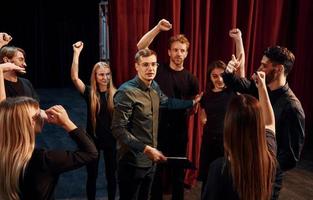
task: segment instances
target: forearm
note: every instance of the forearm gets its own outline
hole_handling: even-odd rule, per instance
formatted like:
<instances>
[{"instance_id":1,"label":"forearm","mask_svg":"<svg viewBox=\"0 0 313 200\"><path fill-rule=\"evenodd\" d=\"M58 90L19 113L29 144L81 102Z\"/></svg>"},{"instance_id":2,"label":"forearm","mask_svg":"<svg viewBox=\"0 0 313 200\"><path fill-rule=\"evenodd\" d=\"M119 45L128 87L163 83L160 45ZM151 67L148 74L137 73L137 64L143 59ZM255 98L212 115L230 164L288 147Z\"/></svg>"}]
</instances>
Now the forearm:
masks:
<instances>
[{"instance_id":1,"label":"forearm","mask_svg":"<svg viewBox=\"0 0 313 200\"><path fill-rule=\"evenodd\" d=\"M79 71L79 67L78 69L79 63L79 54L74 52L73 57L71 68L71 79L74 81L80 78L78 76Z\"/></svg>"},{"instance_id":2,"label":"forearm","mask_svg":"<svg viewBox=\"0 0 313 200\"><path fill-rule=\"evenodd\" d=\"M137 44L137 46L138 50L148 48L149 46L157 35L160 33L160 28L159 30L158 26L155 26L155 27L145 34L140 40Z\"/></svg>"},{"instance_id":3,"label":"forearm","mask_svg":"<svg viewBox=\"0 0 313 200\"><path fill-rule=\"evenodd\" d=\"M275 133L275 119L273 110L266 87L259 87L258 90L259 97L259 101L261 106L262 113L265 124L266 127L270 129Z\"/></svg>"},{"instance_id":4,"label":"forearm","mask_svg":"<svg viewBox=\"0 0 313 200\"><path fill-rule=\"evenodd\" d=\"M4 80L3 70L0 68L0 102L6 99L6 95L5 91Z\"/></svg>"},{"instance_id":5,"label":"forearm","mask_svg":"<svg viewBox=\"0 0 313 200\"><path fill-rule=\"evenodd\" d=\"M133 136L126 128L119 126L113 126L112 124L112 133L116 140L121 144L125 145L132 150L136 152L143 152L145 148L146 145Z\"/></svg>"},{"instance_id":6,"label":"forearm","mask_svg":"<svg viewBox=\"0 0 313 200\"><path fill-rule=\"evenodd\" d=\"M237 75L241 77L245 77L245 53L242 39L240 36L240 39L236 39L235 41L236 51L236 56L238 59L241 55L241 60L239 68L237 72L236 73Z\"/></svg>"},{"instance_id":7,"label":"forearm","mask_svg":"<svg viewBox=\"0 0 313 200\"><path fill-rule=\"evenodd\" d=\"M175 109L185 109L190 108L194 105L194 101L192 100L185 100L173 98L168 98L167 102L164 105L162 102L161 107L166 107L166 108L174 110Z\"/></svg>"}]
</instances>

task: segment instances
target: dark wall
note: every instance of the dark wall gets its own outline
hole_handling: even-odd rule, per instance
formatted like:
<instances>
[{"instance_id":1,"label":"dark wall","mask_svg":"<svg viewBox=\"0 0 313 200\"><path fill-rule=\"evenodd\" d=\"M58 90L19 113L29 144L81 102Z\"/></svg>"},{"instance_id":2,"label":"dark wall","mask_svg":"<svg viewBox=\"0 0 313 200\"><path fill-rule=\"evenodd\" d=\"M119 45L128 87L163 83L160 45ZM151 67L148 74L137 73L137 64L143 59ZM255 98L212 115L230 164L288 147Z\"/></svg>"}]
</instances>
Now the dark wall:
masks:
<instances>
[{"instance_id":1,"label":"dark wall","mask_svg":"<svg viewBox=\"0 0 313 200\"><path fill-rule=\"evenodd\" d=\"M30 79L35 88L42 88L65 87L71 85L70 74L70 67L72 59L72 44L81 39L85 44L84 49L81 55L80 76L84 81L89 81L89 76L94 63L98 62L99 56L99 31L98 0L89 0L85 2L71 0L63 1L47 1L41 0L24 2L26 1L9 0L11 1L1 2L0 21L0 31L9 33L13 38L10 44L16 46L23 48L26 52L26 60L28 67L26 77Z\"/></svg>"}]
</instances>

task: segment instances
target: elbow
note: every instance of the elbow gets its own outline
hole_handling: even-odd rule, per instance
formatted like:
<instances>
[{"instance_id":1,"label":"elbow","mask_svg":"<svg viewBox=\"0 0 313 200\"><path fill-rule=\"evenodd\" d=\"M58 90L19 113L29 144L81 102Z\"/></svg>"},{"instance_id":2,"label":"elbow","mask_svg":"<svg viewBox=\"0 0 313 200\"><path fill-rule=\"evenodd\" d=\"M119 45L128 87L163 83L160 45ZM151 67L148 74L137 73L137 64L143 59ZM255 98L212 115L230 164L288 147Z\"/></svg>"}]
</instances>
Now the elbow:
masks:
<instances>
[{"instance_id":1,"label":"elbow","mask_svg":"<svg viewBox=\"0 0 313 200\"><path fill-rule=\"evenodd\" d=\"M78 81L79 78L77 76L73 75L71 77L72 82L74 82L74 83Z\"/></svg>"},{"instance_id":2,"label":"elbow","mask_svg":"<svg viewBox=\"0 0 313 200\"><path fill-rule=\"evenodd\" d=\"M139 42L138 44L137 42L137 50L139 50L143 49L143 45Z\"/></svg>"},{"instance_id":3,"label":"elbow","mask_svg":"<svg viewBox=\"0 0 313 200\"><path fill-rule=\"evenodd\" d=\"M89 159L90 158L88 162L93 162L97 160L99 155L98 151L95 149L95 151L91 152L90 153Z\"/></svg>"}]
</instances>

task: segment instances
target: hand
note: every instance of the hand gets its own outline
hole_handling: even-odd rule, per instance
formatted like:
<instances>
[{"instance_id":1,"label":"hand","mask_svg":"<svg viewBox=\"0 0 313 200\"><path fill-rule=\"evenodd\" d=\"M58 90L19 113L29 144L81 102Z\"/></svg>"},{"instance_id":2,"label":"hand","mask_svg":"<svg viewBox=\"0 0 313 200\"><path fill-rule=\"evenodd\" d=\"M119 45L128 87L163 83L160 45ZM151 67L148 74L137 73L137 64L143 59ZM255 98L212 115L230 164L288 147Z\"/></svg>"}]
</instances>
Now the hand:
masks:
<instances>
[{"instance_id":1,"label":"hand","mask_svg":"<svg viewBox=\"0 0 313 200\"><path fill-rule=\"evenodd\" d=\"M241 31L237 28L233 28L235 29L231 29L229 32L229 36L235 40L240 40L242 36L242 35Z\"/></svg>"},{"instance_id":2,"label":"hand","mask_svg":"<svg viewBox=\"0 0 313 200\"><path fill-rule=\"evenodd\" d=\"M4 63L0 64L0 68L4 71L2 72L15 71L22 73L26 73L25 68L20 67L12 63L6 62L8 63Z\"/></svg>"},{"instance_id":3,"label":"hand","mask_svg":"<svg viewBox=\"0 0 313 200\"><path fill-rule=\"evenodd\" d=\"M45 111L47 115L48 119L48 123L50 123L61 126L62 127L69 132L70 131L76 128L76 125L70 120L66 111L61 105L55 105Z\"/></svg>"},{"instance_id":4,"label":"hand","mask_svg":"<svg viewBox=\"0 0 313 200\"><path fill-rule=\"evenodd\" d=\"M168 21L164 19L163 19L159 21L158 25L157 25L160 31L167 31L171 29L172 28L172 24Z\"/></svg>"},{"instance_id":5,"label":"hand","mask_svg":"<svg viewBox=\"0 0 313 200\"><path fill-rule=\"evenodd\" d=\"M8 34L3 32L0 32L0 48L3 46L7 45L13 38Z\"/></svg>"},{"instance_id":6,"label":"hand","mask_svg":"<svg viewBox=\"0 0 313 200\"><path fill-rule=\"evenodd\" d=\"M252 75L252 79L253 79L258 89L259 88L265 88L266 86L265 76L265 72L262 71L258 71L256 72Z\"/></svg>"},{"instance_id":7,"label":"hand","mask_svg":"<svg viewBox=\"0 0 313 200\"><path fill-rule=\"evenodd\" d=\"M229 61L225 70L226 73L233 73L237 71L240 65L242 57L242 54L240 54L238 59L234 56L236 55L232 55L232 59Z\"/></svg>"},{"instance_id":8,"label":"hand","mask_svg":"<svg viewBox=\"0 0 313 200\"><path fill-rule=\"evenodd\" d=\"M144 152L149 158L151 160L154 162L165 162L167 159L161 152L154 148L148 145L147 144L144 150Z\"/></svg>"},{"instance_id":9,"label":"hand","mask_svg":"<svg viewBox=\"0 0 313 200\"><path fill-rule=\"evenodd\" d=\"M77 42L72 45L73 47L73 51L76 53L80 53L82 50L84 46L84 43L81 41L79 41Z\"/></svg>"},{"instance_id":10,"label":"hand","mask_svg":"<svg viewBox=\"0 0 313 200\"><path fill-rule=\"evenodd\" d=\"M197 105L200 101L203 95L203 92L202 92L198 94L197 94L193 101L195 103L192 105Z\"/></svg>"}]
</instances>

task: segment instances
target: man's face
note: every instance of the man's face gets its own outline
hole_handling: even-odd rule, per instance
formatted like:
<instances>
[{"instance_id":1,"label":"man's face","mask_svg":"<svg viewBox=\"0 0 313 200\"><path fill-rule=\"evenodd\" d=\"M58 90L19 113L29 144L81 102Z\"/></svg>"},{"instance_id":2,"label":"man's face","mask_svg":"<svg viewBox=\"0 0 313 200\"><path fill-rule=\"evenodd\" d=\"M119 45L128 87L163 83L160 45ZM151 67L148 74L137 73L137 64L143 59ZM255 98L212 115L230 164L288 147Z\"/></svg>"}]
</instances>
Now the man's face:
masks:
<instances>
[{"instance_id":1,"label":"man's face","mask_svg":"<svg viewBox=\"0 0 313 200\"><path fill-rule=\"evenodd\" d=\"M152 56L145 57L141 57L138 62L138 63L135 64L136 70L138 75L141 80L148 84L152 82L156 75L158 63L155 55L150 55Z\"/></svg>"},{"instance_id":2,"label":"man's face","mask_svg":"<svg viewBox=\"0 0 313 200\"><path fill-rule=\"evenodd\" d=\"M271 83L278 78L278 68L270 61L268 57L264 56L262 58L260 68L259 66L258 71L262 71L265 72L266 76L266 84L270 84Z\"/></svg>"},{"instance_id":3,"label":"man's face","mask_svg":"<svg viewBox=\"0 0 313 200\"><path fill-rule=\"evenodd\" d=\"M17 52L12 58L11 58L9 62L13 63L18 66L22 68L26 68L27 65L26 64L24 56L22 52L18 51Z\"/></svg>"},{"instance_id":4,"label":"man's face","mask_svg":"<svg viewBox=\"0 0 313 200\"><path fill-rule=\"evenodd\" d=\"M173 43L172 43L171 47L168 51L168 54L172 63L173 63L177 66L182 66L184 61L187 56L188 52L187 49L187 45L178 41L177 41Z\"/></svg>"}]
</instances>

